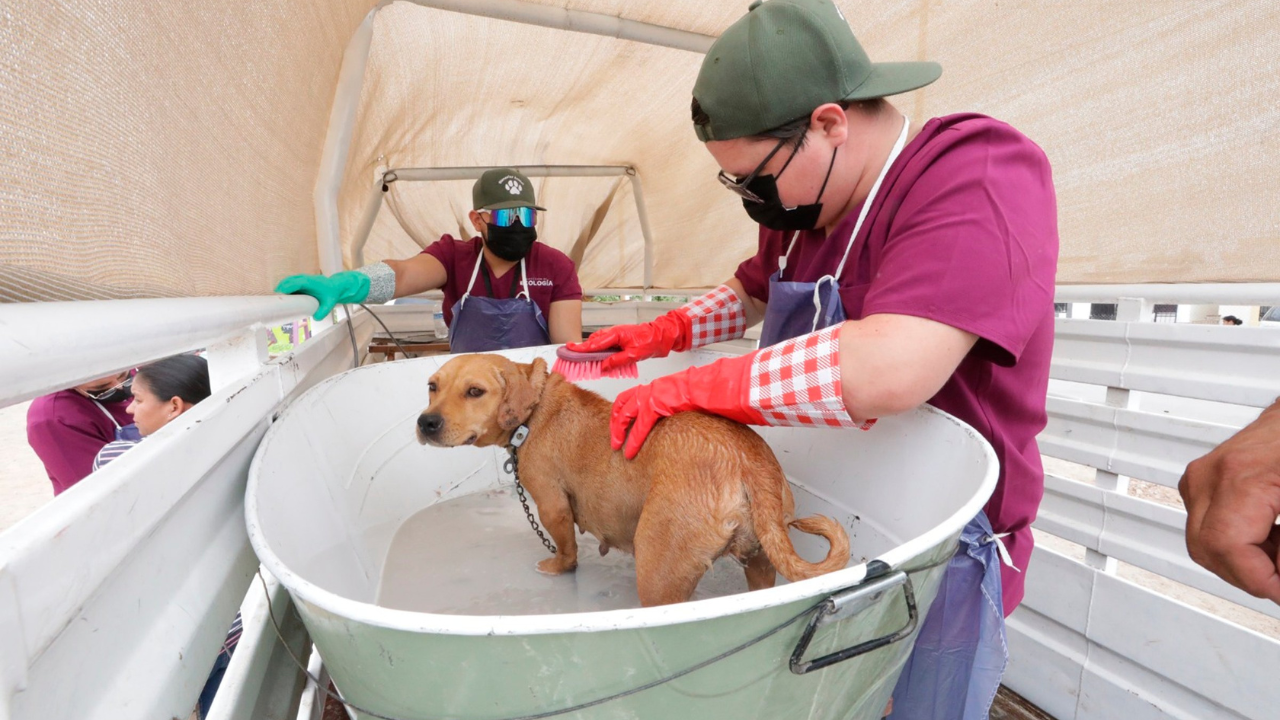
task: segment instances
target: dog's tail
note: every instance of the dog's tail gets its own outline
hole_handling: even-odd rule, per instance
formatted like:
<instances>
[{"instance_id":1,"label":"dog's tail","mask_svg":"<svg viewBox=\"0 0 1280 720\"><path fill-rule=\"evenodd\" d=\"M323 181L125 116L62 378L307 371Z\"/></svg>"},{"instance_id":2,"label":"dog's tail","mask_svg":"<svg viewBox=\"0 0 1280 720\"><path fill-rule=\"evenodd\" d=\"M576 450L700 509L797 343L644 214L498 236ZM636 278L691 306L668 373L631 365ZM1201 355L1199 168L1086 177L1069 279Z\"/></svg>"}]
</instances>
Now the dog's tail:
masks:
<instances>
[{"instance_id":1,"label":"dog's tail","mask_svg":"<svg viewBox=\"0 0 1280 720\"><path fill-rule=\"evenodd\" d=\"M792 583L844 568L849 561L850 545L846 531L837 521L821 515L793 518L785 515L783 494L790 491L779 486L761 491L753 487L751 494L751 512L756 534L766 555L779 573ZM826 539L830 547L826 557L820 562L810 563L798 555L787 532L789 526L807 534L819 535ZM786 479L779 474L780 482L785 483Z\"/></svg>"}]
</instances>

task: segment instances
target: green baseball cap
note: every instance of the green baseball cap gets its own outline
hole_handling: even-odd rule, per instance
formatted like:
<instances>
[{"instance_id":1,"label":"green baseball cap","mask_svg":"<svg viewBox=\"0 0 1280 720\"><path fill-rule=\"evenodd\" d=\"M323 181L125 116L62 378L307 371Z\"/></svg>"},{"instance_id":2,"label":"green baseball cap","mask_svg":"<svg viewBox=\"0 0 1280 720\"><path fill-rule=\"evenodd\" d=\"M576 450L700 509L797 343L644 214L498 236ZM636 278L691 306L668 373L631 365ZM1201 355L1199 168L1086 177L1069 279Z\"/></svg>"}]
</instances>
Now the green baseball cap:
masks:
<instances>
[{"instance_id":1,"label":"green baseball cap","mask_svg":"<svg viewBox=\"0 0 1280 720\"><path fill-rule=\"evenodd\" d=\"M473 186L473 210L493 210L520 207L530 207L545 212L545 208L537 206L533 185L526 176L517 170L510 168L494 168L484 172Z\"/></svg>"},{"instance_id":2,"label":"green baseball cap","mask_svg":"<svg viewBox=\"0 0 1280 720\"><path fill-rule=\"evenodd\" d=\"M941 74L941 66L933 62L871 63L840 10L829 0L756 0L744 16L729 27L712 45L704 59L692 94L702 113L695 113L695 129L700 141L727 140L759 134L805 116L825 103L885 97L917 89L935 81Z\"/></svg>"}]
</instances>

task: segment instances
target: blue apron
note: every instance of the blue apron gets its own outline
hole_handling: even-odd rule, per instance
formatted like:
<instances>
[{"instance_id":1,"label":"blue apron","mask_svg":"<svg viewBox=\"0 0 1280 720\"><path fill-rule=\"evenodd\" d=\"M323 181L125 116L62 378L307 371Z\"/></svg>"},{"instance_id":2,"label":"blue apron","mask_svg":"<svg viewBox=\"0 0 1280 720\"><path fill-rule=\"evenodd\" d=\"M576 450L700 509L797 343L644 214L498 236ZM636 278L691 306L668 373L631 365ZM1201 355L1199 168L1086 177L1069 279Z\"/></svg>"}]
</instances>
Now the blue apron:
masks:
<instances>
[{"instance_id":1,"label":"blue apron","mask_svg":"<svg viewBox=\"0 0 1280 720\"><path fill-rule=\"evenodd\" d=\"M949 563L942 586L930 609L893 695L893 720L985 720L1008 659L1001 596L999 541L982 512L963 531L957 553ZM761 330L760 347L767 347L846 321L838 280L888 170L905 146L910 126L906 118L900 135L862 207L837 271L814 282L783 281L782 277L799 233L795 233L769 282L769 297Z\"/></svg>"},{"instance_id":2,"label":"blue apron","mask_svg":"<svg viewBox=\"0 0 1280 720\"><path fill-rule=\"evenodd\" d=\"M1000 565L1004 555L999 537L993 532L985 513L981 513L962 530L959 550L949 563L938 593L917 636L913 650L894 690L892 720L985 720L998 689L1008 658L1001 590Z\"/></svg>"},{"instance_id":3,"label":"blue apron","mask_svg":"<svg viewBox=\"0 0 1280 720\"><path fill-rule=\"evenodd\" d=\"M472 296L470 292L484 260L482 249L465 293L452 307L452 321L449 328L450 351L454 353L484 352L549 344L550 340L546 322L540 310L529 295L525 261L521 259L519 277L523 279L523 291L508 299L494 299L487 267L483 277L490 297ZM518 287L517 278L513 276L512 292Z\"/></svg>"}]
</instances>

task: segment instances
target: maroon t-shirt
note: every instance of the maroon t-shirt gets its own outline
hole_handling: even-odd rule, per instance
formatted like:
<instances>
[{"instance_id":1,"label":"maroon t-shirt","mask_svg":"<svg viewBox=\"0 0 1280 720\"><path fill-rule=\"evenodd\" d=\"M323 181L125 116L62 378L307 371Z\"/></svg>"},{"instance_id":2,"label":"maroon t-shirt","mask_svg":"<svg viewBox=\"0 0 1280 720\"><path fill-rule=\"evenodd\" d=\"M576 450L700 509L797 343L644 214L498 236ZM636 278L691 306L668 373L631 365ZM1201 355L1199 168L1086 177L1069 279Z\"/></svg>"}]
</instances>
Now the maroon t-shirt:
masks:
<instances>
[{"instance_id":1,"label":"maroon t-shirt","mask_svg":"<svg viewBox=\"0 0 1280 720\"><path fill-rule=\"evenodd\" d=\"M534 242L525 261L527 269L529 294L544 316L549 319L550 304L563 300L580 300L583 295L573 261L565 254L540 242ZM466 285L471 278L478 256L482 251L482 240L478 236L466 241L457 240L446 234L441 239L427 247L423 252L431 255L441 262L448 274L443 290L443 316L447 324L452 322L452 307L467 291ZM486 264L479 273L488 273L495 299L509 299L522 291L524 285L520 275L521 264L517 263L506 273L498 278ZM482 276L478 273L470 291L473 296L490 296ZM515 293L512 292L513 277L518 281Z\"/></svg>"},{"instance_id":2,"label":"maroon t-shirt","mask_svg":"<svg viewBox=\"0 0 1280 720\"><path fill-rule=\"evenodd\" d=\"M930 403L971 425L991 443L1000 462L999 483L985 509L996 533L1012 533L1004 539L1015 565L1025 571L1033 547L1031 526L1043 494L1043 470L1036 437L1046 424L1046 397L1054 330L1053 298L1059 244L1055 195L1048 159L1039 147L1009 125L981 115L963 114L929 120L890 168L839 279L843 309L850 320L877 314L902 314L930 319L978 335L979 341ZM801 233L787 263L784 280L811 282L836 271L861 208L856 208L826 236L822 230ZM791 234L761 229L758 254L739 266L736 276L750 296L768 302L768 278L775 270ZM1023 598L1025 574L1002 567L1004 611L1010 613Z\"/></svg>"},{"instance_id":3,"label":"maroon t-shirt","mask_svg":"<svg viewBox=\"0 0 1280 720\"><path fill-rule=\"evenodd\" d=\"M29 405L27 416L27 430L28 442L41 460L52 483L55 497L93 472L93 459L105 445L115 439L116 423L123 427L134 421L126 411L130 400L98 404L73 390L65 390L37 398ZM102 408L108 410L117 423L107 417Z\"/></svg>"}]
</instances>

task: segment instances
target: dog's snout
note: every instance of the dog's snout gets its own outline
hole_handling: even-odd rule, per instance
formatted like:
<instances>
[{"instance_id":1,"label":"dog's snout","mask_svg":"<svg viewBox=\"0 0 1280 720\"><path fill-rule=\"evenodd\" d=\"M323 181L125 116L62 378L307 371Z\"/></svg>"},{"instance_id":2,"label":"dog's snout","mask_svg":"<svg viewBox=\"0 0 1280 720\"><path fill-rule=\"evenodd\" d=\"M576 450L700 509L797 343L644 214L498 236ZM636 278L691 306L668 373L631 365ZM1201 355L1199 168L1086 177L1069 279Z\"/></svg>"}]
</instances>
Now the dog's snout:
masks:
<instances>
[{"instance_id":1,"label":"dog's snout","mask_svg":"<svg viewBox=\"0 0 1280 720\"><path fill-rule=\"evenodd\" d=\"M431 414L424 414L420 416L417 423L420 431L426 436L433 436L440 432L444 424L444 418L438 414L433 413Z\"/></svg>"}]
</instances>

